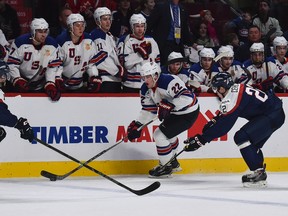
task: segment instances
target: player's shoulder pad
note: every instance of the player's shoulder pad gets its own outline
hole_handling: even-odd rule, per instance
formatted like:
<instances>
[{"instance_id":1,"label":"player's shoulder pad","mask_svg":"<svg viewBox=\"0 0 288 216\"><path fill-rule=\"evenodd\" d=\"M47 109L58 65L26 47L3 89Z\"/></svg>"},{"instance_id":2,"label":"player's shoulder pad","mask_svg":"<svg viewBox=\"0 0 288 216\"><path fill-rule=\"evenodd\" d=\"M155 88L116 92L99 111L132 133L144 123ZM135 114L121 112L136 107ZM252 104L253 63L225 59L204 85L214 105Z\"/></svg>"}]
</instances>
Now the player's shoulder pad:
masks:
<instances>
[{"instance_id":1,"label":"player's shoulder pad","mask_svg":"<svg viewBox=\"0 0 288 216\"><path fill-rule=\"evenodd\" d=\"M202 68L199 62L197 63L192 65L189 69L189 71L194 71L192 72L199 73L202 69Z\"/></svg>"},{"instance_id":2,"label":"player's shoulder pad","mask_svg":"<svg viewBox=\"0 0 288 216\"><path fill-rule=\"evenodd\" d=\"M58 46L58 44L56 40L51 36L47 36L46 40L45 41L45 45L51 45L57 48Z\"/></svg>"},{"instance_id":3,"label":"player's shoulder pad","mask_svg":"<svg viewBox=\"0 0 288 216\"><path fill-rule=\"evenodd\" d=\"M242 65L242 62L239 61L234 59L232 63L232 65L238 65L242 67L243 63Z\"/></svg>"},{"instance_id":4,"label":"player's shoulder pad","mask_svg":"<svg viewBox=\"0 0 288 216\"><path fill-rule=\"evenodd\" d=\"M83 35L83 39L91 39L92 41L92 38L90 34L86 32L84 32Z\"/></svg>"},{"instance_id":5,"label":"player's shoulder pad","mask_svg":"<svg viewBox=\"0 0 288 216\"><path fill-rule=\"evenodd\" d=\"M124 34L126 35L122 35L119 39L118 41L120 42L118 43L123 42L126 40L126 36L127 38L129 34Z\"/></svg>"},{"instance_id":6,"label":"player's shoulder pad","mask_svg":"<svg viewBox=\"0 0 288 216\"><path fill-rule=\"evenodd\" d=\"M22 35L16 38L14 42L17 48L18 48L22 45L27 44L32 44L32 42L31 37L32 37L30 33L28 33L23 35Z\"/></svg>"},{"instance_id":7,"label":"player's shoulder pad","mask_svg":"<svg viewBox=\"0 0 288 216\"><path fill-rule=\"evenodd\" d=\"M168 70L168 66L167 65L163 65L162 67L161 65L161 73L165 74L169 74L170 72Z\"/></svg>"},{"instance_id":8,"label":"player's shoulder pad","mask_svg":"<svg viewBox=\"0 0 288 216\"><path fill-rule=\"evenodd\" d=\"M271 57L268 57L264 60L267 62L271 62L275 64L276 64L276 58L275 60L274 56L269 56Z\"/></svg>"},{"instance_id":9,"label":"player's shoulder pad","mask_svg":"<svg viewBox=\"0 0 288 216\"><path fill-rule=\"evenodd\" d=\"M165 74L161 73L159 78L158 81L157 85L158 87L163 89L167 89L168 86L171 81L175 79L175 77L173 75L169 74Z\"/></svg>"},{"instance_id":10,"label":"player's shoulder pad","mask_svg":"<svg viewBox=\"0 0 288 216\"><path fill-rule=\"evenodd\" d=\"M215 64L213 64L211 70L213 72L220 72L219 67Z\"/></svg>"},{"instance_id":11,"label":"player's shoulder pad","mask_svg":"<svg viewBox=\"0 0 288 216\"><path fill-rule=\"evenodd\" d=\"M244 61L242 66L245 68L250 67L248 66L252 65L252 63L251 59L247 59L249 60Z\"/></svg>"},{"instance_id":12,"label":"player's shoulder pad","mask_svg":"<svg viewBox=\"0 0 288 216\"><path fill-rule=\"evenodd\" d=\"M91 30L90 36L92 40L95 40L99 38L105 40L106 38L106 33L100 29L99 28L95 28L92 32Z\"/></svg>"},{"instance_id":13,"label":"player's shoulder pad","mask_svg":"<svg viewBox=\"0 0 288 216\"><path fill-rule=\"evenodd\" d=\"M180 71L180 74L184 74L188 76L189 78L190 74L187 68L183 68L183 66Z\"/></svg>"},{"instance_id":14,"label":"player's shoulder pad","mask_svg":"<svg viewBox=\"0 0 288 216\"><path fill-rule=\"evenodd\" d=\"M69 34L68 29L67 31L63 31L61 34L56 37L56 39L57 43L61 46L67 41L71 41L71 38Z\"/></svg>"},{"instance_id":15,"label":"player's shoulder pad","mask_svg":"<svg viewBox=\"0 0 288 216\"><path fill-rule=\"evenodd\" d=\"M146 84L144 83L143 83L140 89L140 91L141 95L145 95L148 90L149 90Z\"/></svg>"}]
</instances>

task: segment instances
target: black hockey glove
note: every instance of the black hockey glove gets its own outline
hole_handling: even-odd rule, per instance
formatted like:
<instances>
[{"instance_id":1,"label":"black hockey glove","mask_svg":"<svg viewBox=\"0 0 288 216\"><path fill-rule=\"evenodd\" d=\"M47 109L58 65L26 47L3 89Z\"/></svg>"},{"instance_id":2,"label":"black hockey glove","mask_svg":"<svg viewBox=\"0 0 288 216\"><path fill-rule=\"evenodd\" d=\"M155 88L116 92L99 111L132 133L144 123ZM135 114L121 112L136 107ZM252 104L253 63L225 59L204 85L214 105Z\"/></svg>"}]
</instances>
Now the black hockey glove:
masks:
<instances>
[{"instance_id":1,"label":"black hockey glove","mask_svg":"<svg viewBox=\"0 0 288 216\"><path fill-rule=\"evenodd\" d=\"M202 137L202 136L198 134L193 137L191 137L189 138L184 141L184 144L188 144L184 147L184 150L188 152L190 151L194 151L203 146L207 143L206 142Z\"/></svg>"},{"instance_id":2,"label":"black hockey glove","mask_svg":"<svg viewBox=\"0 0 288 216\"><path fill-rule=\"evenodd\" d=\"M134 120L135 121L132 121L128 127L128 137L129 141L131 141L135 139L140 137L141 135L142 129L138 129L143 125L141 123Z\"/></svg>"},{"instance_id":3,"label":"black hockey glove","mask_svg":"<svg viewBox=\"0 0 288 216\"><path fill-rule=\"evenodd\" d=\"M174 104L171 103L166 100L163 100L159 103L158 108L158 117L160 121L161 121L169 117L170 115L171 110L175 107Z\"/></svg>"},{"instance_id":4,"label":"black hockey glove","mask_svg":"<svg viewBox=\"0 0 288 216\"><path fill-rule=\"evenodd\" d=\"M20 137L24 139L29 140L31 142L33 141L34 137L34 133L32 128L29 124L27 120L27 119L20 117L22 118L19 118L15 126L14 127L18 129L20 132Z\"/></svg>"},{"instance_id":5,"label":"black hockey glove","mask_svg":"<svg viewBox=\"0 0 288 216\"><path fill-rule=\"evenodd\" d=\"M4 128L0 127L0 143L6 136L6 130L5 132Z\"/></svg>"},{"instance_id":6,"label":"black hockey glove","mask_svg":"<svg viewBox=\"0 0 288 216\"><path fill-rule=\"evenodd\" d=\"M202 130L202 133L205 133L207 130L215 125L220 116L218 115L216 116L210 120L210 121L205 124Z\"/></svg>"}]
</instances>

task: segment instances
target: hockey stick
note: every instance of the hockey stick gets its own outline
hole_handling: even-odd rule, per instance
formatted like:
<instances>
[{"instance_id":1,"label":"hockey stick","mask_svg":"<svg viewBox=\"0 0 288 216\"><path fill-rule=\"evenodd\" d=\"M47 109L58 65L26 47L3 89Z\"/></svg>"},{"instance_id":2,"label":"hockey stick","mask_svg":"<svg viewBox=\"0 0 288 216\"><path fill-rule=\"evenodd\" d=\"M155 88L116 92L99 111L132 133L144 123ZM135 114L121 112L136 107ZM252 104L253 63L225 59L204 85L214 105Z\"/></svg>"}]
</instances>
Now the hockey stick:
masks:
<instances>
[{"instance_id":1,"label":"hockey stick","mask_svg":"<svg viewBox=\"0 0 288 216\"><path fill-rule=\"evenodd\" d=\"M126 139L127 139L128 135L127 135L115 144L99 153L88 160L74 169L69 172L62 175L53 174L53 173L43 170L41 171L41 175L44 177L49 178L51 181L62 180L66 178L82 168L85 165L89 164L89 163L102 155L107 152L121 143ZM148 122L137 129L139 131L153 122L159 118L157 117Z\"/></svg>"},{"instance_id":2,"label":"hockey stick","mask_svg":"<svg viewBox=\"0 0 288 216\"><path fill-rule=\"evenodd\" d=\"M84 164L80 161L73 157L67 154L39 139L35 137L34 140L47 147L68 158L79 164L83 165L84 167L101 176L111 181L121 187L139 196L147 194L155 190L160 187L161 183L157 181L153 183L147 187L143 189L139 190L135 190L121 183L109 176L101 172L86 164Z\"/></svg>"},{"instance_id":3,"label":"hockey stick","mask_svg":"<svg viewBox=\"0 0 288 216\"><path fill-rule=\"evenodd\" d=\"M161 170L164 170L166 166L170 165L173 160L175 159L181 154L185 151L185 146L181 151L176 154L165 164L161 167Z\"/></svg>"}]
</instances>

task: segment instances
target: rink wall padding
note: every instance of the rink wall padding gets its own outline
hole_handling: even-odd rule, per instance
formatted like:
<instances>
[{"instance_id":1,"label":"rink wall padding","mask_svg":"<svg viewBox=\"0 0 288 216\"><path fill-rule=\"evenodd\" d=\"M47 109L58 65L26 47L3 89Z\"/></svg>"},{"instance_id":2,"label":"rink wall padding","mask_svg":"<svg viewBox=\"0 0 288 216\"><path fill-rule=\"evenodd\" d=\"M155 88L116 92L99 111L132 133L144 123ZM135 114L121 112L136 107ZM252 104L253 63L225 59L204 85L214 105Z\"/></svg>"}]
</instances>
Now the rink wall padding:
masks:
<instances>
[{"instance_id":1,"label":"rink wall padding","mask_svg":"<svg viewBox=\"0 0 288 216\"><path fill-rule=\"evenodd\" d=\"M43 94L10 94L6 94L6 101L11 112L18 116L27 118L37 137L45 142L83 162L113 145L127 135L127 128L130 122L136 118L141 108L139 96L135 94L63 94L59 102L52 102ZM7 134L6 138L0 143L0 178L23 177L39 177L42 169L59 174L65 174L79 165L54 151L36 142L31 143L20 138L19 130L13 128L5 127ZM89 165L106 174L114 175L123 174L145 174L158 163L156 149L153 137L153 132L161 122L155 121L143 130L141 137L133 142L126 140L93 161ZM233 135L246 121L240 118L228 134L207 144L196 152L184 152L178 158L183 170L180 174L203 173L217 173L244 172L248 169L242 158L238 148L233 141ZM279 172L288 171L288 126L287 119L283 126L273 134L262 149L268 171ZM211 94L202 94L198 97L200 105L200 114L194 126L187 131L179 135L179 149L183 148L183 141L188 137L201 132L203 125L217 113L219 100ZM95 176L96 174L83 167L72 176ZM280 94L287 115L288 105L288 94Z\"/></svg>"}]
</instances>

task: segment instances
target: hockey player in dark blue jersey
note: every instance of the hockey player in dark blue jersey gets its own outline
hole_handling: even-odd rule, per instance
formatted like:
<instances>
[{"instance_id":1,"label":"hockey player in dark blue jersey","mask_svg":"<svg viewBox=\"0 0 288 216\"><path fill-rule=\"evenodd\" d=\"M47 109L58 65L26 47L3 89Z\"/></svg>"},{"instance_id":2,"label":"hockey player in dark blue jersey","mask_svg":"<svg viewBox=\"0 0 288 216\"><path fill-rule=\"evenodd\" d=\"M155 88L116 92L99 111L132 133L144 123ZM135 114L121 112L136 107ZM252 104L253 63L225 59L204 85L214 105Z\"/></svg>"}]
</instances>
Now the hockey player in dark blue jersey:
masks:
<instances>
[{"instance_id":1,"label":"hockey player in dark blue jersey","mask_svg":"<svg viewBox=\"0 0 288 216\"><path fill-rule=\"evenodd\" d=\"M20 134L21 138L29 140L31 142L33 141L34 137L33 129L32 129L27 121L27 119L21 117L19 119L8 110L8 106L4 103L5 97L4 98L4 93L1 88L6 85L7 76L9 73L9 68L7 64L4 61L0 60L0 125L17 128L20 132ZM6 136L6 132L3 127L0 127L0 143Z\"/></svg>"},{"instance_id":2,"label":"hockey player in dark blue jersey","mask_svg":"<svg viewBox=\"0 0 288 216\"><path fill-rule=\"evenodd\" d=\"M230 74L226 72L221 72L214 76L212 80L212 88L221 100L220 105L220 114L205 125L202 131L202 135L198 134L185 140L184 143L188 144L185 148L186 151L194 151L208 143L214 139L222 136L229 132L239 117L245 118L249 121L235 133L234 140L239 148L243 158L252 173L242 176L242 180L244 187L256 186L266 186L266 181L267 175L265 171L264 157L261 149L265 143L273 133L282 126L285 120L285 116L281 100L275 95L271 93L267 94L257 89L253 89L247 85L234 83Z\"/></svg>"}]
</instances>

